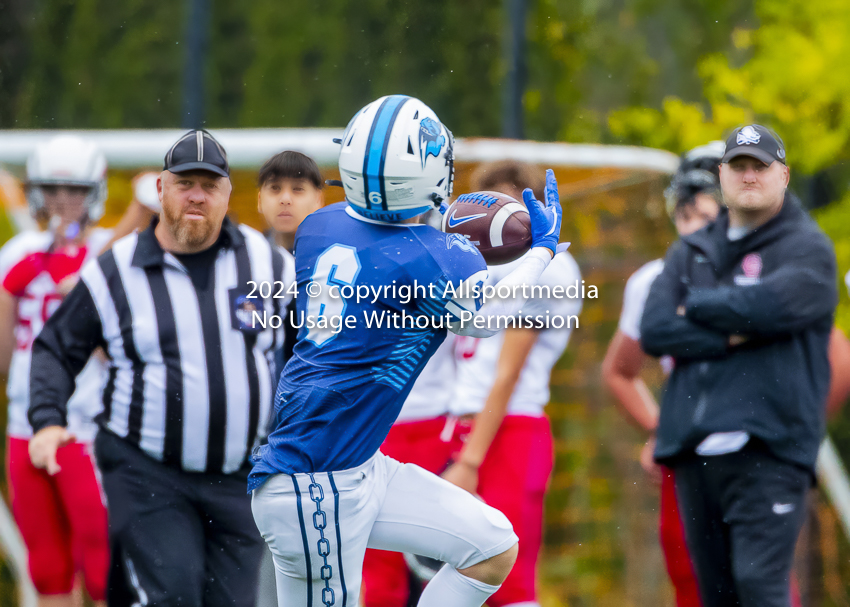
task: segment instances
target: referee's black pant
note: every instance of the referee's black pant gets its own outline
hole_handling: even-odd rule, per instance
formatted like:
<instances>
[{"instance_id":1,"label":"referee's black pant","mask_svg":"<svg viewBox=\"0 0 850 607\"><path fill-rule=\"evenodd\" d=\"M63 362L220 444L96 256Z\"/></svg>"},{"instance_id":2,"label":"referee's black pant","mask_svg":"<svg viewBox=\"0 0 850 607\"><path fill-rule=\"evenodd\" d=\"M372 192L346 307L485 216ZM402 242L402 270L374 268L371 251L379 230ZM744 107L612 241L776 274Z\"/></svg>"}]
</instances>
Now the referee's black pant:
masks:
<instances>
[{"instance_id":1,"label":"referee's black pant","mask_svg":"<svg viewBox=\"0 0 850 607\"><path fill-rule=\"evenodd\" d=\"M95 453L108 503L110 543L112 552L107 601L110 607L150 606L209 607L251 607L255 604L260 562L264 545L253 519L245 476L186 473L161 464L122 439L101 429L95 439Z\"/></svg>"},{"instance_id":2,"label":"referee's black pant","mask_svg":"<svg viewBox=\"0 0 850 607\"><path fill-rule=\"evenodd\" d=\"M709 457L690 456L672 463L678 500L688 548L700 589L704 607L790 607L790 577L796 541L805 518L806 497L813 480L810 470L776 459L760 441L753 439L739 452Z\"/></svg>"}]
</instances>

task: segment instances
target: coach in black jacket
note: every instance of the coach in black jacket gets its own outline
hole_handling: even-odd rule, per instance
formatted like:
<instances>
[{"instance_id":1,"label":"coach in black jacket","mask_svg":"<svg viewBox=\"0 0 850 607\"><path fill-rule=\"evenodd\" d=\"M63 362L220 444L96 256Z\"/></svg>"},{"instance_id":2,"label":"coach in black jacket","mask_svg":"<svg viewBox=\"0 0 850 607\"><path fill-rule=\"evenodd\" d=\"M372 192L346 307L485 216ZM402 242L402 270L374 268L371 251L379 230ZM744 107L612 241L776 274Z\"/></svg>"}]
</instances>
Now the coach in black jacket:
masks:
<instances>
[{"instance_id":1,"label":"coach in black jacket","mask_svg":"<svg viewBox=\"0 0 850 607\"><path fill-rule=\"evenodd\" d=\"M655 458L673 469L688 546L693 559L705 607L734 605L768 607L789 607L789 573L796 539L804 517L805 501L825 427L825 401L830 382L827 349L837 297L835 256L830 242L787 190L789 172L781 139L766 128L756 125L738 128L729 138L721 165L721 188L728 209L710 226L675 243L666 256L664 269L651 288L641 325L643 349L655 356L670 355L677 361L663 397Z\"/></svg>"}]
</instances>

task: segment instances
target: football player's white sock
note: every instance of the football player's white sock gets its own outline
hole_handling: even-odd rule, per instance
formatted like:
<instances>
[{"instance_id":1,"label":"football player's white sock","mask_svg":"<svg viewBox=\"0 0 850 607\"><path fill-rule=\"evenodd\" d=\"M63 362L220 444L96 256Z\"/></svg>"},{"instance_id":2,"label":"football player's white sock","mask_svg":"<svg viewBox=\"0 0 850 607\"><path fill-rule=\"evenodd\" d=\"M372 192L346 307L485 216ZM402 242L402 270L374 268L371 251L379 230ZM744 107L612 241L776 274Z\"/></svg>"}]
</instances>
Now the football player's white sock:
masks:
<instances>
[{"instance_id":1,"label":"football player's white sock","mask_svg":"<svg viewBox=\"0 0 850 607\"><path fill-rule=\"evenodd\" d=\"M488 598L501 587L490 585L463 575L449 565L445 565L426 586L417 605L421 607L481 607Z\"/></svg>"}]
</instances>

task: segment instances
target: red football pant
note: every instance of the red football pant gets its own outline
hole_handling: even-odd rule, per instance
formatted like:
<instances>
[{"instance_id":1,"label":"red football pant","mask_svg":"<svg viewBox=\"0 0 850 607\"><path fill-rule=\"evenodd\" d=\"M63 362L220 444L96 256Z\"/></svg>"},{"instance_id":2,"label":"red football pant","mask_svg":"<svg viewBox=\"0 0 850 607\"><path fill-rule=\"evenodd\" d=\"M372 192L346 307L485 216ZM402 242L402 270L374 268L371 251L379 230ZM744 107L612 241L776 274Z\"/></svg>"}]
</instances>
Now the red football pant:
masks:
<instances>
[{"instance_id":1,"label":"red football pant","mask_svg":"<svg viewBox=\"0 0 850 607\"><path fill-rule=\"evenodd\" d=\"M554 452L552 433L548 418L513 415L508 415L504 420L479 471L479 494L486 503L503 512L511 522L519 539L519 551L516 563L501 587L487 602L489 607L497 607L524 602L537 602L536 583L536 567L542 543L544 498L553 466Z\"/></svg>"},{"instance_id":2,"label":"red football pant","mask_svg":"<svg viewBox=\"0 0 850 607\"><path fill-rule=\"evenodd\" d=\"M681 521L675 488L673 470L662 466L662 480L659 523L659 539L664 554L667 571L675 590L677 607L701 607L701 601L698 587L690 556L686 545L684 529Z\"/></svg>"},{"instance_id":3,"label":"red football pant","mask_svg":"<svg viewBox=\"0 0 850 607\"><path fill-rule=\"evenodd\" d=\"M72 592L76 571L81 570L87 591L92 600L104 601L109 558L106 509L103 503L88 445L77 443L60 448L57 453L57 462L62 470L54 476L32 465L28 453L28 439L9 438L7 444L8 471L11 488L13 514L28 550L29 571L36 590L43 595L63 595Z\"/></svg>"},{"instance_id":4,"label":"red football pant","mask_svg":"<svg viewBox=\"0 0 850 607\"><path fill-rule=\"evenodd\" d=\"M498 592L488 599L488 605L495 607L521 602L536 601L536 565L542 541L544 496L553 464L553 442L549 423L546 417L507 416L498 433L479 472L478 494L488 504L503 512L511 522L519 539L519 554L516 564ZM445 418L405 423L394 426L381 449L383 453L406 463L415 463L435 473L442 472L452 454L457 453L462 443L461 439L469 430L469 426L459 424L450 442L443 442L439 437L446 424ZM409 597L407 568L400 554L368 549L363 568L363 596L366 607L404 607Z\"/></svg>"}]
</instances>

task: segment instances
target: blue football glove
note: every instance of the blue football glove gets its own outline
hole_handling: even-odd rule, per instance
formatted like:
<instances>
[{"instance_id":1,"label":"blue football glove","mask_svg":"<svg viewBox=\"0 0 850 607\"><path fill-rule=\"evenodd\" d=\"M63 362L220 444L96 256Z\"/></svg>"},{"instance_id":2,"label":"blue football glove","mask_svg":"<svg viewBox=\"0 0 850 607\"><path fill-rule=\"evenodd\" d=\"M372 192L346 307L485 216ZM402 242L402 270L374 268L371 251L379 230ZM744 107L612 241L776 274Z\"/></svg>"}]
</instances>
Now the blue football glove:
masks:
<instances>
[{"instance_id":1,"label":"blue football glove","mask_svg":"<svg viewBox=\"0 0 850 607\"><path fill-rule=\"evenodd\" d=\"M545 204L535 199L532 189L524 189L523 194L523 199L530 216L532 236L532 247L545 247L551 250L552 254L556 253L560 232L562 217L562 209L560 205L556 179L553 171L550 169L546 171Z\"/></svg>"}]
</instances>

